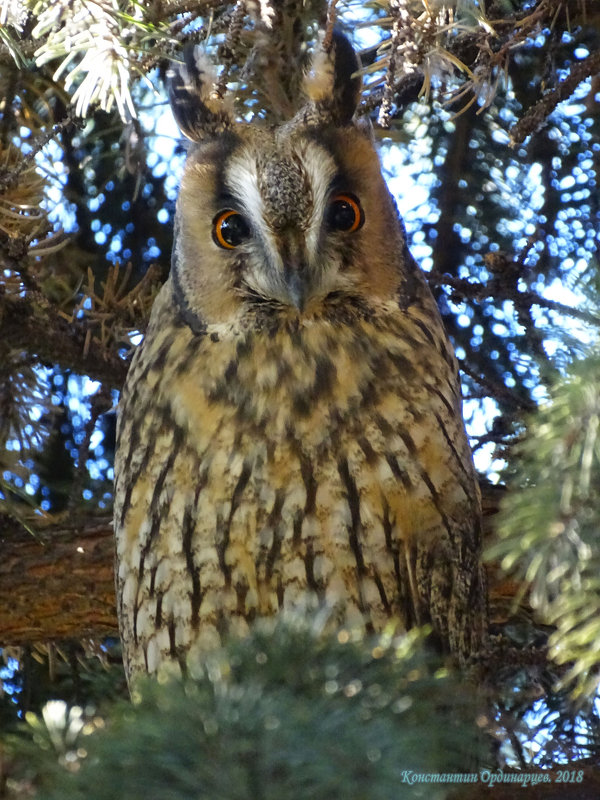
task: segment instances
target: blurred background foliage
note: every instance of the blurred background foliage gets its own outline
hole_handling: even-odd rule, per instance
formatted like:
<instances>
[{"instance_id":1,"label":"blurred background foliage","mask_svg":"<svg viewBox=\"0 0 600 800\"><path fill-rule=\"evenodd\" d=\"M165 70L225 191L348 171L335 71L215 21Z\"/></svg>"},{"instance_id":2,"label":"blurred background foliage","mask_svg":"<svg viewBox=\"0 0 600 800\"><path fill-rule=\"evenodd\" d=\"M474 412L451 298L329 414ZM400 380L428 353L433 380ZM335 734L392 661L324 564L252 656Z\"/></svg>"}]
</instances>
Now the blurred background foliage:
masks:
<instances>
[{"instance_id":1,"label":"blurred background foliage","mask_svg":"<svg viewBox=\"0 0 600 800\"><path fill-rule=\"evenodd\" d=\"M0 546L70 518L86 523L111 510L115 407L130 356L139 342L156 292L168 274L175 198L184 153L166 103L163 78L185 42L201 43L221 67L215 90L230 93L239 115L261 124L282 120L294 110L311 51L336 20L361 52L365 80L361 115L371 118L386 175L407 226L412 251L428 275L461 362L466 418L478 468L490 483L511 485L490 544L491 574L505 574L492 601L502 601L493 629L500 655L482 682L495 670L494 720L497 761L522 767L597 758L600 576L598 488L600 484L598 322L599 318L600 10L597 0L284 0L219 3L209 0L0 0ZM115 640L82 640L45 646L38 642L6 639L0 631L3 658L0 721L12 729L51 698L96 709L125 691ZM9 790L10 757L0 748L0 797Z\"/></svg>"},{"instance_id":2,"label":"blurred background foliage","mask_svg":"<svg viewBox=\"0 0 600 800\"><path fill-rule=\"evenodd\" d=\"M166 786L172 800L196 798L325 800L334 796L352 800L366 797L382 800L395 796L400 785L403 797L423 797L423 786L402 779L408 763L415 772L466 770L477 758L483 741L473 720L476 710L471 694L453 676L437 668L421 647L418 635L398 639L383 636L369 647L342 631L334 638L323 637L320 620L287 618L256 627L249 639L232 644L200 664L193 681L162 680L145 684L134 696L134 710L125 702L112 709L108 730L98 712L70 709L56 701L41 719L31 717L35 745L42 748L48 763L45 772L58 776L39 792L42 799L134 800L157 796ZM446 787L427 787L427 797L446 797ZM65 768L57 769L57 757Z\"/></svg>"}]
</instances>

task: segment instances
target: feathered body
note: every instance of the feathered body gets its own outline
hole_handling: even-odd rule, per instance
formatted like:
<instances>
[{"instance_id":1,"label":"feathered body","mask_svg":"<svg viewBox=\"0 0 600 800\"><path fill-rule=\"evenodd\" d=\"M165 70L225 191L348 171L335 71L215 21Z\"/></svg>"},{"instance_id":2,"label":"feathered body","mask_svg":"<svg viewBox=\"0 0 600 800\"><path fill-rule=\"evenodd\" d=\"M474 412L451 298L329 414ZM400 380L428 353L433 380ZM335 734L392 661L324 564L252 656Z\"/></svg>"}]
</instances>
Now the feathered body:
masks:
<instances>
[{"instance_id":1,"label":"feathered body","mask_svg":"<svg viewBox=\"0 0 600 800\"><path fill-rule=\"evenodd\" d=\"M155 304L145 339L135 355L122 396L118 434L115 504L118 604L127 673L154 672L167 659L182 664L218 644L225 633L243 634L253 619L315 599L338 609L340 621L380 631L390 619L405 628L430 622L442 642L462 661L481 647L486 628L485 593L480 560L479 493L463 424L457 365L432 295L407 249L402 227L367 131L351 121L357 89L339 53L350 59L344 39L335 38L330 102L313 98L292 121L271 131L233 123L222 109L211 107L192 64L171 90L175 113L184 132L198 142L188 157L178 201L176 238L171 275Z\"/></svg>"}]
</instances>

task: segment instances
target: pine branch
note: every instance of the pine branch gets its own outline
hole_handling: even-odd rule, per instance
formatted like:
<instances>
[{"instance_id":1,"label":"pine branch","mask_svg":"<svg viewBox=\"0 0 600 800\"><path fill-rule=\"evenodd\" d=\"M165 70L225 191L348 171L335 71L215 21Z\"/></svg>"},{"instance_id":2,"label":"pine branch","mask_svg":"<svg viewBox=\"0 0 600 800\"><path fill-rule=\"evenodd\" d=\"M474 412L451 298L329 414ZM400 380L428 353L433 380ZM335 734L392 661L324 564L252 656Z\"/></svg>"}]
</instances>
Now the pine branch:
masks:
<instances>
[{"instance_id":1,"label":"pine branch","mask_svg":"<svg viewBox=\"0 0 600 800\"><path fill-rule=\"evenodd\" d=\"M442 274L437 271L428 273L428 278L431 285L437 287L448 287L452 289L457 300L471 299L480 302L495 298L511 300L517 304L524 306L535 305L593 326L597 326L599 322L599 316L587 310L578 308L547 298L532 290L509 287L495 279L491 279L486 283L454 276L447 273ZM505 268L511 259L507 254L500 254L494 253L495 258L501 257L502 263Z\"/></svg>"},{"instance_id":2,"label":"pine branch","mask_svg":"<svg viewBox=\"0 0 600 800\"><path fill-rule=\"evenodd\" d=\"M102 382L111 388L120 388L124 382L128 364L117 355L103 348L88 335L88 326L78 321L71 322L59 315L58 310L39 294L29 292L27 296L9 295L0 291L0 339L6 348L14 350L24 350L33 354L44 364L60 366Z\"/></svg>"},{"instance_id":3,"label":"pine branch","mask_svg":"<svg viewBox=\"0 0 600 800\"><path fill-rule=\"evenodd\" d=\"M600 69L600 53L594 53L580 63L573 66L570 71L568 76L555 87L541 98L532 108L528 110L511 131L511 146L515 147L523 142L528 136L537 132L560 103L569 98L583 81L592 76L596 76Z\"/></svg>"}]
</instances>

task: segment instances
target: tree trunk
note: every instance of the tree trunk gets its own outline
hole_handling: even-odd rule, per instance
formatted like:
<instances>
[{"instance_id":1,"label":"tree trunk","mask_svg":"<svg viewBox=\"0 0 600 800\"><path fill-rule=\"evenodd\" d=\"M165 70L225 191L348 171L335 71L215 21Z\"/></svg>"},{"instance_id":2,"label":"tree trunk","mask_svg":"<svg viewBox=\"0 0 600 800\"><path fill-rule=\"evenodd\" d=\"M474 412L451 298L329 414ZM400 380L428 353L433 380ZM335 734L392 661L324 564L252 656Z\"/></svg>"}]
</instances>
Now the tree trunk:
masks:
<instances>
[{"instance_id":1,"label":"tree trunk","mask_svg":"<svg viewBox=\"0 0 600 800\"><path fill-rule=\"evenodd\" d=\"M71 638L97 637L117 633L113 570L113 534L111 518L105 517L66 522L30 532L10 517L0 517L0 646L15 645Z\"/></svg>"}]
</instances>

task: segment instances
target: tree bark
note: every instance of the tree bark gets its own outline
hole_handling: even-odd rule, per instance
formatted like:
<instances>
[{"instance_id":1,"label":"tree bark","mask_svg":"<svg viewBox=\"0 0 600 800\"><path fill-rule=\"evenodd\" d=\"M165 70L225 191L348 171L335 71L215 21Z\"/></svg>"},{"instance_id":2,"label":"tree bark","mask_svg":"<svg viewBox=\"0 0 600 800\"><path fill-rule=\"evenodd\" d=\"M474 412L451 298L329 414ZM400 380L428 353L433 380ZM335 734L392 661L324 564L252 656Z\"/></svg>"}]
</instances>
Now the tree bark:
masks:
<instances>
[{"instance_id":1,"label":"tree bark","mask_svg":"<svg viewBox=\"0 0 600 800\"><path fill-rule=\"evenodd\" d=\"M0 646L17 645L73 638L99 637L118 633L113 576L113 533L111 517L70 521L30 532L11 517L0 517Z\"/></svg>"}]
</instances>

